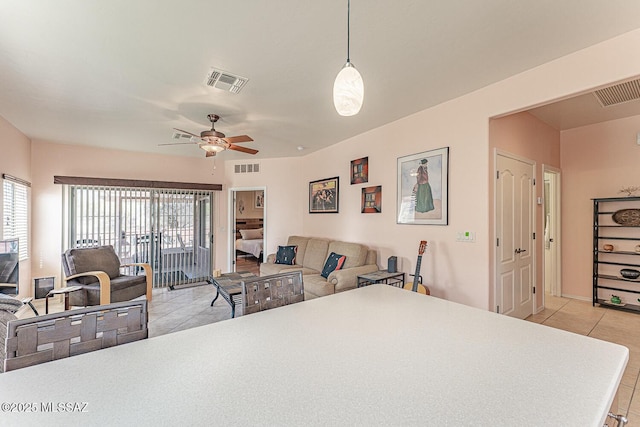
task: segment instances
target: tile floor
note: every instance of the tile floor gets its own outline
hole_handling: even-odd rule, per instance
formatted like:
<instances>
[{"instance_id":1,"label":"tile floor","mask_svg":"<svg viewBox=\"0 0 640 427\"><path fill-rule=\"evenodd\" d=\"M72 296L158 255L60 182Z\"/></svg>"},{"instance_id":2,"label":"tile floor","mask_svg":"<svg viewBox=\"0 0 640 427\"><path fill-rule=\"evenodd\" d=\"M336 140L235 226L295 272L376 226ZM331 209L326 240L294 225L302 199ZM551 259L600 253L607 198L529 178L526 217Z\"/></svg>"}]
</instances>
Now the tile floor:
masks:
<instances>
[{"instance_id":1,"label":"tile floor","mask_svg":"<svg viewBox=\"0 0 640 427\"><path fill-rule=\"evenodd\" d=\"M525 320L627 346L630 352L629 361L618 391L618 413L626 416L629 421L628 426L640 425L640 386L639 382L640 368L640 315L616 310L592 306L590 302L572 299L546 296L546 307L542 312L531 316ZM207 284L186 287L180 287L173 291L165 289L156 289L149 307L149 335L152 337L230 319L231 311L229 305L219 297L212 308L210 304L215 294L214 286ZM51 312L62 310L62 303L53 303L50 307ZM44 314L44 302L40 300L35 302L39 310ZM610 421L609 425L616 425Z\"/></svg>"},{"instance_id":2,"label":"tile floor","mask_svg":"<svg viewBox=\"0 0 640 427\"><path fill-rule=\"evenodd\" d=\"M640 425L640 385L638 381L640 370L640 315L607 308L595 307L589 302L572 299L555 297L547 295L545 302L546 308L540 313L531 316L525 320L623 345L630 349L629 361L618 391L618 413L626 416L629 420L628 426ZM608 425L616 425L611 421Z\"/></svg>"}]
</instances>

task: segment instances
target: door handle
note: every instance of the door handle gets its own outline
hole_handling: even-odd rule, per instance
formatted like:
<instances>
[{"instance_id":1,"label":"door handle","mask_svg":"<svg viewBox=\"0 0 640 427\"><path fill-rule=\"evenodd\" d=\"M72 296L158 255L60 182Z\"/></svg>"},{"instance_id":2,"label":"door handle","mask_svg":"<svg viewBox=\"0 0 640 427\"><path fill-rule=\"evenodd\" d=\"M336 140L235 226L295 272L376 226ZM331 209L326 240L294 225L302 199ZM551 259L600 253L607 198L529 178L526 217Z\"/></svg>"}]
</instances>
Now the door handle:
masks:
<instances>
[{"instance_id":1,"label":"door handle","mask_svg":"<svg viewBox=\"0 0 640 427\"><path fill-rule=\"evenodd\" d=\"M514 253L519 254L527 251L524 249L519 248L514 251L516 252Z\"/></svg>"}]
</instances>

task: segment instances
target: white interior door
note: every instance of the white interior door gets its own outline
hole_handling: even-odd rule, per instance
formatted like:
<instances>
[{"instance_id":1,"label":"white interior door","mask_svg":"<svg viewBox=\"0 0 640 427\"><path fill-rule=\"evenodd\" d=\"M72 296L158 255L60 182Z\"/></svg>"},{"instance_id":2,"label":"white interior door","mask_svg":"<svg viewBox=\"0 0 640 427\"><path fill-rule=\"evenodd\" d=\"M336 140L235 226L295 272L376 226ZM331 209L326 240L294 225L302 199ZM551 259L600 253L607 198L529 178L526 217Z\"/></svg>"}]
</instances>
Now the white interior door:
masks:
<instances>
[{"instance_id":1,"label":"white interior door","mask_svg":"<svg viewBox=\"0 0 640 427\"><path fill-rule=\"evenodd\" d=\"M533 242L534 222L534 164L507 156L498 154L496 164L498 172L496 176L496 258L497 264L496 273L496 311L510 316L523 319L533 313L534 260L535 250Z\"/></svg>"}]
</instances>

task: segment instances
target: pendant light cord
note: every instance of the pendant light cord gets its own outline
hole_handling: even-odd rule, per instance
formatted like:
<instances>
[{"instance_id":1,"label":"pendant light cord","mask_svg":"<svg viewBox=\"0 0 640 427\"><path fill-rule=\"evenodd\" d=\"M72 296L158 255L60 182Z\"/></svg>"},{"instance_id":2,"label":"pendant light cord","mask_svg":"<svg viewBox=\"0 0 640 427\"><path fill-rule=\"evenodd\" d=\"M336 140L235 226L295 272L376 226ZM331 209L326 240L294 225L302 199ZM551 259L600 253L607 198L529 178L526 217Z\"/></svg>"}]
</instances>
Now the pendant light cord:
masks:
<instances>
[{"instance_id":1,"label":"pendant light cord","mask_svg":"<svg viewBox=\"0 0 640 427\"><path fill-rule=\"evenodd\" d=\"M348 0L348 11L347 30L347 63L350 63L350 0Z\"/></svg>"}]
</instances>

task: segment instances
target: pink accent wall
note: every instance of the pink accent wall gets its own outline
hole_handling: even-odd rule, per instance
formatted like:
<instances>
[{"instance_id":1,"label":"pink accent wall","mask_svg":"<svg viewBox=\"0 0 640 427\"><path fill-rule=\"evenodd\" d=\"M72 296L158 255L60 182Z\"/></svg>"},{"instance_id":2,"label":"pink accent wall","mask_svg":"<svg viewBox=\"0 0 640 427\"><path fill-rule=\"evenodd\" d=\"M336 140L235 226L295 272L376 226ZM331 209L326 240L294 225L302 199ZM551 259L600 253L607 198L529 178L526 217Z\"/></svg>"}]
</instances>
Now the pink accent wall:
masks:
<instances>
[{"instance_id":1,"label":"pink accent wall","mask_svg":"<svg viewBox=\"0 0 640 427\"><path fill-rule=\"evenodd\" d=\"M618 191L623 187L640 185L640 175L638 171L640 164L640 147L636 142L637 133L640 132L640 115L564 131L561 135L562 177L562 295L591 299L592 293L592 231L593 209L592 198L616 197L625 196Z\"/></svg>"},{"instance_id":2,"label":"pink accent wall","mask_svg":"<svg viewBox=\"0 0 640 427\"><path fill-rule=\"evenodd\" d=\"M422 263L422 274L433 295L488 310L494 310L492 293L494 285L492 216L493 196L491 185L493 166L493 144L490 140L490 119L512 113L640 75L640 56L627 54L640 50L640 29L571 54L460 97L429 108L305 156L287 159L260 160L262 174L232 174L221 160L215 172L205 158L184 158L73 146L34 141L31 153L33 192L33 276L59 275L61 190L52 184L53 175L80 175L222 183L226 193L217 197L218 221L214 226L219 238L216 245L216 266L227 265L228 235L227 189L237 187L266 187L267 251L284 242L288 234L304 234L365 243L379 251L378 264L383 268L389 255L399 257L401 271L413 274L420 239L429 241ZM450 147L449 184L449 226L404 225L396 223L397 158L442 147ZM308 182L334 176L340 176L340 212L336 214L308 214ZM382 214L360 214L361 187L382 184ZM369 180L367 184L349 185L350 160L369 156ZM602 175L602 170L593 171L577 170L575 179L583 185L596 180L582 178ZM456 243L456 234L463 231L476 232L476 243ZM29 165L21 151L9 160L28 170ZM25 137L13 136L10 142L0 140L0 148L16 140L27 142ZM564 277L583 268L581 259L573 270L563 270ZM563 215L569 215L565 204L570 202L564 191ZM552 158L553 150L532 155ZM563 235L564 244L578 234ZM563 164L568 155L561 149ZM356 118L337 118L346 121L360 120ZM367 114L366 102L361 114ZM612 138L600 138L609 144ZM563 176L563 188L569 188ZM14 131L0 130L12 135Z\"/></svg>"},{"instance_id":3,"label":"pink accent wall","mask_svg":"<svg viewBox=\"0 0 640 427\"><path fill-rule=\"evenodd\" d=\"M277 252L277 246L285 244L289 235L303 235L303 216L308 211L307 194L307 184L304 177L304 170L307 164L305 158L287 158L265 159L255 160L250 158L243 161L228 161L225 168L225 182L229 184L227 191L235 189L239 190L261 188L265 188L265 206L263 210L265 227L264 242L264 255ZM257 173L235 173L235 164L258 163L261 170ZM227 230L232 230L233 224L227 222ZM227 270L231 270L230 264Z\"/></svg>"},{"instance_id":4,"label":"pink accent wall","mask_svg":"<svg viewBox=\"0 0 640 427\"><path fill-rule=\"evenodd\" d=\"M0 174L8 174L27 181L31 181L31 141L22 133L4 118L0 116ZM19 288L21 296L28 296L32 285L30 272L31 266L30 260L20 261L19 279L20 283ZM1 202L3 198L3 190L0 182L0 218L2 218L3 203ZM0 221L0 239L3 233L2 226L2 221ZM30 252L33 253L32 247Z\"/></svg>"},{"instance_id":5,"label":"pink accent wall","mask_svg":"<svg viewBox=\"0 0 640 427\"><path fill-rule=\"evenodd\" d=\"M60 282L60 256L62 248L62 186L53 183L53 177L57 175L150 180L223 184L224 179L224 163L218 161L214 171L212 159L174 156L105 149L83 146L58 144L35 140L32 144L32 180L34 189L32 199L33 210L32 227L32 277L56 276L56 287ZM220 218L216 218L214 225L215 241L214 256L214 266L222 266L226 260L226 233L220 233ZM222 196L220 191L214 195L214 209L224 211L226 207L226 198Z\"/></svg>"},{"instance_id":6,"label":"pink accent wall","mask_svg":"<svg viewBox=\"0 0 640 427\"><path fill-rule=\"evenodd\" d=\"M543 165L553 166L560 169L560 132L528 113L523 112L491 120L489 126L489 138L491 151L498 150L519 156L535 162L535 170L536 186L535 191L536 197L543 197ZM535 205L535 226L536 238L535 242L536 254L535 279L536 289L540 291L536 293L536 307L541 307L543 303L543 267L544 245L543 232L544 222L542 205ZM495 187L495 179L490 179L490 194L494 195ZM491 257L492 263L492 272L495 267L495 255L492 251ZM494 203L489 206L491 219L494 214ZM494 232L494 225L492 221L490 224L491 236Z\"/></svg>"},{"instance_id":7,"label":"pink accent wall","mask_svg":"<svg viewBox=\"0 0 640 427\"><path fill-rule=\"evenodd\" d=\"M283 244L286 235L297 233L365 243L379 252L378 265L384 268L388 257L393 254L399 258L401 271L413 274L419 241L424 239L429 242L422 261L422 274L433 295L480 308L494 310L493 292L495 280L493 268L494 236L491 226L493 219L493 190L490 186L493 175L493 146L490 140L490 118L504 116L640 75L640 56L628 56L628 52L640 49L640 31L634 31L579 51L465 95L340 142L328 148L288 161L290 165L301 164L300 174L291 177L287 190L298 195L288 198L292 203L273 206L268 210L267 229L278 227L278 239L270 240L269 246ZM449 226L404 225L396 223L396 158L442 147L450 147L449 196ZM340 176L340 212L336 214L307 214L307 189L309 181ZM382 185L382 214L360 214L360 188L365 185ZM349 161L369 156L369 180L367 184L349 185ZM558 167L557 148L546 144L547 149L539 152L535 141L530 148L524 143L520 148L522 155L532 155ZM293 222L288 233L278 219L282 213L289 219L292 208L302 216L302 230ZM258 177L244 176L241 185L268 185L270 194L284 189ZM476 243L456 243L456 234L463 231L476 231ZM239 177L228 175L230 185L235 186ZM278 160L283 175L289 172L282 166L288 162ZM262 165L270 165L272 160L264 160ZM365 103L361 115L367 112Z\"/></svg>"}]
</instances>

